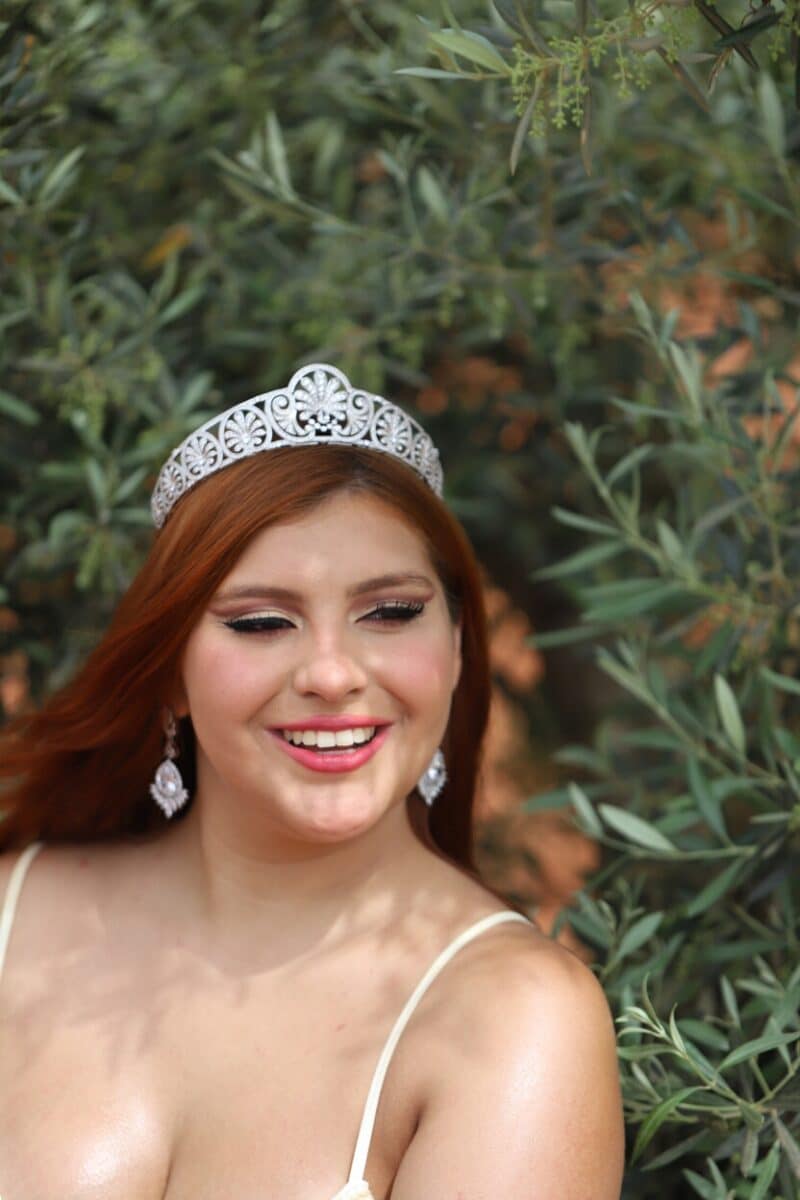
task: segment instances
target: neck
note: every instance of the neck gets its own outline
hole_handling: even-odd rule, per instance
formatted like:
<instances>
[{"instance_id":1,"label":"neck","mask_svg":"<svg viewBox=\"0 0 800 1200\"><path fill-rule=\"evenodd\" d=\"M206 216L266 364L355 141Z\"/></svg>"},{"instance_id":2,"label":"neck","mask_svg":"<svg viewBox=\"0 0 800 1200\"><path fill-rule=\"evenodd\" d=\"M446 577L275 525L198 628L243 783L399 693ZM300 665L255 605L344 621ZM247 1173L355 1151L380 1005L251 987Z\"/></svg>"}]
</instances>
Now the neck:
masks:
<instances>
[{"instance_id":1,"label":"neck","mask_svg":"<svg viewBox=\"0 0 800 1200\"><path fill-rule=\"evenodd\" d=\"M379 931L411 908L416 897L424 909L425 879L429 878L434 856L422 844L409 824L405 801L396 802L373 826L355 836L331 843L270 836L261 829L256 832L232 820L229 812L196 802L188 816L161 839L164 854L170 858L168 869L181 893L180 905L193 929L209 945L246 955L255 947L277 960L309 943L331 945Z\"/></svg>"}]
</instances>

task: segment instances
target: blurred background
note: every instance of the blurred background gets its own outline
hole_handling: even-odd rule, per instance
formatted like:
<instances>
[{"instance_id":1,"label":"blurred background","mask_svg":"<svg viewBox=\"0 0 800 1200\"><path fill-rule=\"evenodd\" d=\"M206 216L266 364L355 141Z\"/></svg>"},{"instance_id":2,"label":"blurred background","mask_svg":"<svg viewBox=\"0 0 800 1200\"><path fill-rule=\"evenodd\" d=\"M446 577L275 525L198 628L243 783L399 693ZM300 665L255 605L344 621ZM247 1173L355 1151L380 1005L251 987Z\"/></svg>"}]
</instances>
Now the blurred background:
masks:
<instances>
[{"instance_id":1,"label":"blurred background","mask_svg":"<svg viewBox=\"0 0 800 1200\"><path fill-rule=\"evenodd\" d=\"M0 457L1 705L10 717L67 679L97 638L151 540L148 495L167 452L210 414L284 382L307 360L333 361L363 387L386 393L420 417L442 452L448 501L467 529L483 564L494 673L493 711L478 809L479 863L488 882L537 912L542 927L594 965L616 1014L630 1138L625 1197L765 1200L800 1196L798 870L800 851L800 713L797 514L800 263L797 94L798 4L689 0L465 0L461 3L257 0L38 0L0 5Z\"/></svg>"}]
</instances>

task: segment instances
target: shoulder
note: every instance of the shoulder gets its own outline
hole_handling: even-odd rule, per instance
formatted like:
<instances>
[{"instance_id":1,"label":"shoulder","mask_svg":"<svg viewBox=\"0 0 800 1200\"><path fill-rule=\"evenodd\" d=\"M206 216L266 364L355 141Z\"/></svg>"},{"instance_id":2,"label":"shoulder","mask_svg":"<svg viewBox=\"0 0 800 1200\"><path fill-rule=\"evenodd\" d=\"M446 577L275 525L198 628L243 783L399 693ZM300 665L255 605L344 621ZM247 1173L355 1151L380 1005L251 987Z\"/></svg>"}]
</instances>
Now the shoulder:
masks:
<instances>
[{"instance_id":1,"label":"shoulder","mask_svg":"<svg viewBox=\"0 0 800 1200\"><path fill-rule=\"evenodd\" d=\"M121 877L120 865L128 855L123 847L112 843L45 843L29 863L17 902L6 965L10 972L35 964L44 965L52 959L61 957L96 934L98 915L103 909L113 880ZM0 855L0 906L7 895L14 871L24 851L14 850Z\"/></svg>"},{"instance_id":2,"label":"shoulder","mask_svg":"<svg viewBox=\"0 0 800 1200\"><path fill-rule=\"evenodd\" d=\"M582 1036L588 1036L593 1044L616 1045L613 1021L606 997L594 974L574 953L542 934L536 925L510 921L500 923L477 938L448 982L446 1002L457 1018L479 1024L496 1051L506 1044L514 1054L541 1049L541 1042L551 1046L554 1041L564 1050Z\"/></svg>"},{"instance_id":3,"label":"shoulder","mask_svg":"<svg viewBox=\"0 0 800 1200\"><path fill-rule=\"evenodd\" d=\"M431 1089L416 1133L402 1161L393 1192L393 1200L410 1200L420 1194L458 1195L471 1200L487 1195L524 1195L527 1200L586 1200L619 1200L624 1158L624 1132L613 1020L604 993L591 971L572 953L522 923L510 922L491 932L480 951L447 989L451 1014L438 1063L438 1077Z\"/></svg>"}]
</instances>

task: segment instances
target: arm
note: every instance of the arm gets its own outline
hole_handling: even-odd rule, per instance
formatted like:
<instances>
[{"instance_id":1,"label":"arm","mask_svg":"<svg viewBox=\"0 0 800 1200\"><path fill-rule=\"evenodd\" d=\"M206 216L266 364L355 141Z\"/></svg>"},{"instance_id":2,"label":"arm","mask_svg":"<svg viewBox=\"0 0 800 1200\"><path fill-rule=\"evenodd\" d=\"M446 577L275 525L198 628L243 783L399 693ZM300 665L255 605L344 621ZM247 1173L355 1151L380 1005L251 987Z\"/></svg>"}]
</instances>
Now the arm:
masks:
<instances>
[{"instance_id":1,"label":"arm","mask_svg":"<svg viewBox=\"0 0 800 1200\"><path fill-rule=\"evenodd\" d=\"M465 1200L619 1200L624 1162L624 1132L613 1023L603 992L591 972L569 953L551 943L546 947L527 945L470 1003L488 1004L483 1021L491 1027L478 1055L465 1054L463 1045L429 1104L398 1169L390 1200L427 1200L431 1197Z\"/></svg>"}]
</instances>

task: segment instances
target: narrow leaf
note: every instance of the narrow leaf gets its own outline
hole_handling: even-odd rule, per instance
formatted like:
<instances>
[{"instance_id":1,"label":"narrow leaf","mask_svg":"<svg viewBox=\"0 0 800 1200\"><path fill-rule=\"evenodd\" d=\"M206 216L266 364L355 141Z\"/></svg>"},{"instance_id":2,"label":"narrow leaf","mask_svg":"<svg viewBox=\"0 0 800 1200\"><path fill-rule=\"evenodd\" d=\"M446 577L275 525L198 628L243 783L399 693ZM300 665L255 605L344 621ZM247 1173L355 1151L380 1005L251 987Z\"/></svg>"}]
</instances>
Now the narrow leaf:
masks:
<instances>
[{"instance_id":1,"label":"narrow leaf","mask_svg":"<svg viewBox=\"0 0 800 1200\"><path fill-rule=\"evenodd\" d=\"M65 179L69 172L84 154L86 146L79 146L68 152L50 172L42 184L38 197L39 202L45 202L55 194L59 186Z\"/></svg>"},{"instance_id":2,"label":"narrow leaf","mask_svg":"<svg viewBox=\"0 0 800 1200\"><path fill-rule=\"evenodd\" d=\"M687 906L686 915L693 918L704 912L709 908L728 891L738 875L742 865L741 860L734 860L713 878L694 898Z\"/></svg>"},{"instance_id":3,"label":"narrow leaf","mask_svg":"<svg viewBox=\"0 0 800 1200\"><path fill-rule=\"evenodd\" d=\"M24 425L32 426L40 422L40 415L30 404L0 388L0 412Z\"/></svg>"},{"instance_id":4,"label":"narrow leaf","mask_svg":"<svg viewBox=\"0 0 800 1200\"><path fill-rule=\"evenodd\" d=\"M528 133L534 112L539 99L543 82L545 77L542 73L537 78L535 86L517 125L511 147L509 164L511 176L515 174L522 148Z\"/></svg>"},{"instance_id":5,"label":"narrow leaf","mask_svg":"<svg viewBox=\"0 0 800 1200\"><path fill-rule=\"evenodd\" d=\"M601 823L591 803L583 790L576 784L571 782L568 786L568 790L571 802L579 819L585 830L595 837L600 838L603 832Z\"/></svg>"},{"instance_id":6,"label":"narrow leaf","mask_svg":"<svg viewBox=\"0 0 800 1200\"><path fill-rule=\"evenodd\" d=\"M474 32L447 29L430 35L430 40L444 49L469 61L504 75L510 74L510 67L488 39Z\"/></svg>"},{"instance_id":7,"label":"narrow leaf","mask_svg":"<svg viewBox=\"0 0 800 1200\"><path fill-rule=\"evenodd\" d=\"M767 1035L749 1041L738 1047L722 1060L719 1066L719 1070L725 1070L749 1059L791 1043L800 1037L800 1032L777 1035Z\"/></svg>"},{"instance_id":8,"label":"narrow leaf","mask_svg":"<svg viewBox=\"0 0 800 1200\"><path fill-rule=\"evenodd\" d=\"M796 1179L800 1180L800 1147L790 1131L779 1118L775 1116L774 1121L779 1142L789 1162L790 1168Z\"/></svg>"},{"instance_id":9,"label":"narrow leaf","mask_svg":"<svg viewBox=\"0 0 800 1200\"><path fill-rule=\"evenodd\" d=\"M598 520L555 506L551 510L557 520L562 524L582 530L586 532L590 532L605 536L619 536L619 529L610 522Z\"/></svg>"},{"instance_id":10,"label":"narrow leaf","mask_svg":"<svg viewBox=\"0 0 800 1200\"><path fill-rule=\"evenodd\" d=\"M794 694L800 695L800 681L794 679L790 677L774 672L767 668L762 666L760 670L760 674L768 683L782 691Z\"/></svg>"},{"instance_id":11,"label":"narrow leaf","mask_svg":"<svg viewBox=\"0 0 800 1200\"><path fill-rule=\"evenodd\" d=\"M644 819L617 806L606 804L600 804L599 811L606 823L617 832L636 844L648 849L665 852L676 852L677 848L660 830Z\"/></svg>"},{"instance_id":12,"label":"narrow leaf","mask_svg":"<svg viewBox=\"0 0 800 1200\"><path fill-rule=\"evenodd\" d=\"M663 921L664 912L653 912L646 914L637 920L626 932L622 938L616 953L616 957L621 960L633 953L650 940Z\"/></svg>"},{"instance_id":13,"label":"narrow leaf","mask_svg":"<svg viewBox=\"0 0 800 1200\"><path fill-rule=\"evenodd\" d=\"M444 225L450 223L452 216L446 197L438 181L428 167L422 164L417 171L417 183L420 195L429 211L436 221Z\"/></svg>"},{"instance_id":14,"label":"narrow leaf","mask_svg":"<svg viewBox=\"0 0 800 1200\"><path fill-rule=\"evenodd\" d=\"M535 580L556 579L575 574L617 555L627 548L623 542L612 542L606 541L597 545L591 546L574 554L550 566L537 570L531 574L531 578Z\"/></svg>"},{"instance_id":15,"label":"narrow leaf","mask_svg":"<svg viewBox=\"0 0 800 1200\"><path fill-rule=\"evenodd\" d=\"M683 1088L669 1096L654 1109L640 1126L632 1154L632 1162L635 1163L663 1123L679 1106L685 1100L699 1090L699 1085Z\"/></svg>"},{"instance_id":16,"label":"narrow leaf","mask_svg":"<svg viewBox=\"0 0 800 1200\"><path fill-rule=\"evenodd\" d=\"M743 724L737 701L731 688L724 676L716 673L714 680L715 699L723 728L730 742L739 753L744 755L746 746L746 738Z\"/></svg>"},{"instance_id":17,"label":"narrow leaf","mask_svg":"<svg viewBox=\"0 0 800 1200\"><path fill-rule=\"evenodd\" d=\"M767 143L776 159L783 160L786 152L786 132L782 105L775 83L770 75L765 71L760 73L757 90L762 126Z\"/></svg>"},{"instance_id":18,"label":"narrow leaf","mask_svg":"<svg viewBox=\"0 0 800 1200\"><path fill-rule=\"evenodd\" d=\"M289 172L288 159L281 129L276 114L271 110L267 116L266 127L268 152L273 173L284 193L293 194L293 189Z\"/></svg>"},{"instance_id":19,"label":"narrow leaf","mask_svg":"<svg viewBox=\"0 0 800 1200\"><path fill-rule=\"evenodd\" d=\"M749 1200L767 1200L769 1189L775 1177L780 1163L781 1151L780 1144L775 1142L760 1165Z\"/></svg>"},{"instance_id":20,"label":"narrow leaf","mask_svg":"<svg viewBox=\"0 0 800 1200\"><path fill-rule=\"evenodd\" d=\"M719 838L724 841L728 841L728 835L719 798L709 786L696 757L693 753L687 760L687 775L691 794L696 803L698 808L706 823Z\"/></svg>"},{"instance_id":21,"label":"narrow leaf","mask_svg":"<svg viewBox=\"0 0 800 1200\"><path fill-rule=\"evenodd\" d=\"M393 73L401 75L414 76L422 78L438 79L461 80L469 79L469 75L465 73L458 73L444 70L440 68L416 67L396 69Z\"/></svg>"}]
</instances>

